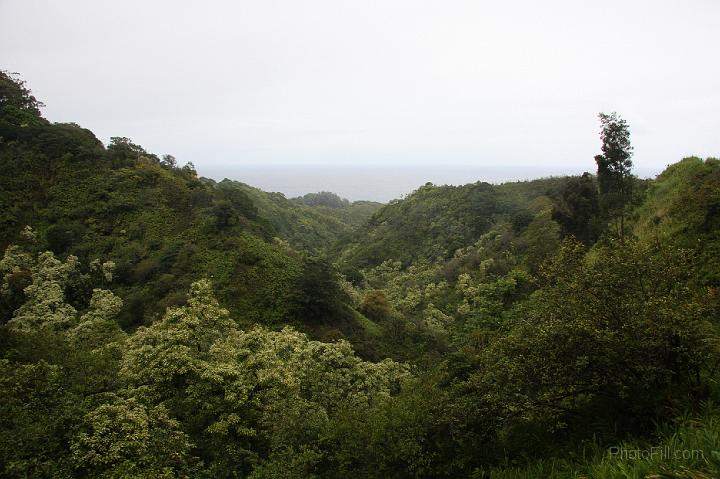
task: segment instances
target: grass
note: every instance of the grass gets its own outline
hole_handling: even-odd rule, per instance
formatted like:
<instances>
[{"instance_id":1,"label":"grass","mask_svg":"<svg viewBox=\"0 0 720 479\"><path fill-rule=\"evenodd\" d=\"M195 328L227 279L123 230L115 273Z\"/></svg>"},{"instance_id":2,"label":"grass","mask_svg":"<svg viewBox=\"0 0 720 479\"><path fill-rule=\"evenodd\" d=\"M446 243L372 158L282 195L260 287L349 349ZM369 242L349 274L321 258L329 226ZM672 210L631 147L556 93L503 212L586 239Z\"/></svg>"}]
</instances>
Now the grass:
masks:
<instances>
[{"instance_id":1,"label":"grass","mask_svg":"<svg viewBox=\"0 0 720 479\"><path fill-rule=\"evenodd\" d=\"M703 404L701 415L687 415L670 424L664 424L658 427L654 439L623 442L611 450L597 445L585 456L585 460L557 458L538 460L521 467L495 467L476 471L472 478L479 479L528 479L532 478L573 479L713 479L720 478L720 407L710 402Z\"/></svg>"}]
</instances>

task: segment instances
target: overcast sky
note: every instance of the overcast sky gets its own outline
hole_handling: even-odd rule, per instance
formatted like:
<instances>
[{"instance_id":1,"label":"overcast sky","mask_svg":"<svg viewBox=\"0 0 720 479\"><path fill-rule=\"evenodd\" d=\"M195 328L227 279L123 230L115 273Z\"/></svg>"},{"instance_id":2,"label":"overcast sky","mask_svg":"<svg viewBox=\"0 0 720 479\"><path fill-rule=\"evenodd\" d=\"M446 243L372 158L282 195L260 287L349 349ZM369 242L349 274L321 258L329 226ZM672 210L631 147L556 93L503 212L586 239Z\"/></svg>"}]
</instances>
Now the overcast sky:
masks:
<instances>
[{"instance_id":1,"label":"overcast sky","mask_svg":"<svg viewBox=\"0 0 720 479\"><path fill-rule=\"evenodd\" d=\"M75 122L94 131L105 142L110 136L127 136L156 154L173 153L180 163L193 160L198 170L234 171L247 165L278 164L390 165L527 167L574 171L593 168L593 156L599 152L597 112L617 110L630 124L638 171L657 170L688 155L720 156L720 0L527 1L319 0L196 1L0 0L0 68L20 73L39 99L46 103L45 116L55 122Z\"/></svg>"}]
</instances>

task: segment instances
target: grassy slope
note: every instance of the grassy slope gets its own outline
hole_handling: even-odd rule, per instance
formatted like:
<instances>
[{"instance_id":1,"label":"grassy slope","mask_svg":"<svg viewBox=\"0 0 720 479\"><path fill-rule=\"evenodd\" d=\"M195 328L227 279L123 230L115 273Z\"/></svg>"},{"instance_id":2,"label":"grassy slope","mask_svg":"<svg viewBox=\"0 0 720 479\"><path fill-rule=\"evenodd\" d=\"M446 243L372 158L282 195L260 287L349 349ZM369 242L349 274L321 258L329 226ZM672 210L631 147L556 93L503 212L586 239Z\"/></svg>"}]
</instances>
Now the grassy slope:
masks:
<instances>
[{"instance_id":1,"label":"grassy slope","mask_svg":"<svg viewBox=\"0 0 720 479\"><path fill-rule=\"evenodd\" d=\"M720 160L712 159L702 160L692 156L670 166L653 182L647 194L645 203L638 209L634 227L635 234L642 239L650 240L669 241L680 246L697 251L697 261L695 265L704 283L716 287L720 287Z\"/></svg>"}]
</instances>

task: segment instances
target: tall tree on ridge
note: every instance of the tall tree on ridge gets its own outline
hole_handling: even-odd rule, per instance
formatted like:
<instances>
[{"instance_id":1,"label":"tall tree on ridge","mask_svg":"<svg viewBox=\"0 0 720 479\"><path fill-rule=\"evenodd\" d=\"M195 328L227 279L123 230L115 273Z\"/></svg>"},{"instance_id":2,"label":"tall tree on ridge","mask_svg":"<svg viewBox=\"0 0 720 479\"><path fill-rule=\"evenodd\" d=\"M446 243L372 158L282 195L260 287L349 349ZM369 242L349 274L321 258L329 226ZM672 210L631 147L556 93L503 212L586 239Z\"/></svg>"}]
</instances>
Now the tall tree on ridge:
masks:
<instances>
[{"instance_id":1,"label":"tall tree on ridge","mask_svg":"<svg viewBox=\"0 0 720 479\"><path fill-rule=\"evenodd\" d=\"M633 149L630 143L630 136L628 124L614 112L609 114L602 113L598 114L602 127L600 134L602 141L602 155L595 156L600 197L600 203L601 211L606 220L617 222L617 233L622 244L624 242L625 224L625 207L631 196L633 176L631 172L632 164L631 158Z\"/></svg>"}]
</instances>

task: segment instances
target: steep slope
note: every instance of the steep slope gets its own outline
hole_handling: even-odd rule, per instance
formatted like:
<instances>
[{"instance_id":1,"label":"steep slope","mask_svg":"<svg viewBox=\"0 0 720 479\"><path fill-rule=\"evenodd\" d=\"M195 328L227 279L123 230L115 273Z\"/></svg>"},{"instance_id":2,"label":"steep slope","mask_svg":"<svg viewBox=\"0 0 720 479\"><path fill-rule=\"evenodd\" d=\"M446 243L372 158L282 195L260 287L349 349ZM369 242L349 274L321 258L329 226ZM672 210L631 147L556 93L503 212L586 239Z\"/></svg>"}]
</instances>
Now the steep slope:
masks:
<instances>
[{"instance_id":1,"label":"steep slope","mask_svg":"<svg viewBox=\"0 0 720 479\"><path fill-rule=\"evenodd\" d=\"M699 279L705 284L716 287L720 286L720 160L714 158L702 159L695 157L690 157L670 166L652 182L643 205L636 212L634 232L641 240L665 242L693 250L697 261L695 268L699 275Z\"/></svg>"},{"instance_id":2,"label":"steep slope","mask_svg":"<svg viewBox=\"0 0 720 479\"><path fill-rule=\"evenodd\" d=\"M107 149L90 131L73 124L52 124L44 119L23 85L3 73L0 107L0 249L24 240L21 234L27 224L34 229L32 244L25 245L35 251L51 250L62 258L74 254L85 266L97 258L115 263L114 288L125 302L119 318L126 328L154 321L167 307L183 303L191 281L210 276L220 300L243 322L276 325L288 323L312 326L341 324L349 314L343 309L331 268L324 262L310 261L303 253L274 238L280 235L269 222L261 217L251 198L240 190L214 186L200 180L191 164L179 168L168 158L161 159L125 138L113 138ZM326 228L342 230L344 223L308 208L301 212ZM0 311L5 322L15 307L12 301L3 296ZM90 290L77 291L77 302L88 301ZM24 282L16 284L20 297ZM291 203L293 211L301 207Z\"/></svg>"}]
</instances>

